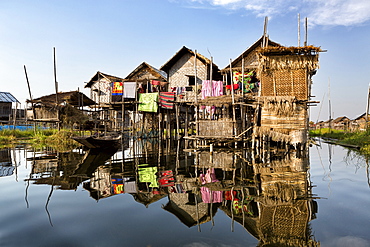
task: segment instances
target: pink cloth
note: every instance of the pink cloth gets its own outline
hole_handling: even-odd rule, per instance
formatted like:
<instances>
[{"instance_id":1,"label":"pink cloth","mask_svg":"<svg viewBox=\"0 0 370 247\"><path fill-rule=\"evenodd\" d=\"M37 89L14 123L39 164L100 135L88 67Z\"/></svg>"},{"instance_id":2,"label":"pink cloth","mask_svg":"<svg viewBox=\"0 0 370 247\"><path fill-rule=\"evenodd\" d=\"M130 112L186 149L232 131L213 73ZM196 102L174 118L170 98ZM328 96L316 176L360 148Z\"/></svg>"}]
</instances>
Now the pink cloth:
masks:
<instances>
[{"instance_id":1,"label":"pink cloth","mask_svg":"<svg viewBox=\"0 0 370 247\"><path fill-rule=\"evenodd\" d=\"M223 81L212 81L212 84L210 80L203 80L202 85L202 99L204 99L209 96L219 96L223 95Z\"/></svg>"}]
</instances>

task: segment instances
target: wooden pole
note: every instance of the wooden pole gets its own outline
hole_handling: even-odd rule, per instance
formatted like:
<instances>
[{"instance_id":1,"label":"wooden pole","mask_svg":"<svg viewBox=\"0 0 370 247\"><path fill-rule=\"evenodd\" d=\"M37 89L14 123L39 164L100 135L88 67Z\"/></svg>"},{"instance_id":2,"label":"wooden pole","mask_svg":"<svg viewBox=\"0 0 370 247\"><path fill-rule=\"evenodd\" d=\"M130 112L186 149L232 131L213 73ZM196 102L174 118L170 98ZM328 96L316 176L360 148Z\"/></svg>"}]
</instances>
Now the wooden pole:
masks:
<instances>
[{"instance_id":1,"label":"wooden pole","mask_svg":"<svg viewBox=\"0 0 370 247\"><path fill-rule=\"evenodd\" d=\"M211 96L216 96L214 95L213 94L213 81L212 83L213 77L212 79L213 67L212 69L213 65L212 67L213 62L213 58L211 55L211 59L210 72L210 84Z\"/></svg>"},{"instance_id":2,"label":"wooden pole","mask_svg":"<svg viewBox=\"0 0 370 247\"><path fill-rule=\"evenodd\" d=\"M308 44L308 19L306 16L305 21L305 37L304 46L307 46Z\"/></svg>"},{"instance_id":3,"label":"wooden pole","mask_svg":"<svg viewBox=\"0 0 370 247\"><path fill-rule=\"evenodd\" d=\"M60 130L60 122L59 124L60 119L59 112L58 95L58 84L56 76L56 50L54 46L53 50L54 60L54 78L56 94L56 104L57 120L58 121L57 124L58 130Z\"/></svg>"},{"instance_id":4,"label":"wooden pole","mask_svg":"<svg viewBox=\"0 0 370 247\"><path fill-rule=\"evenodd\" d=\"M301 44L300 37L301 36L300 29L301 29L300 26L300 15L298 12L298 47L300 47L300 42Z\"/></svg>"},{"instance_id":5,"label":"wooden pole","mask_svg":"<svg viewBox=\"0 0 370 247\"><path fill-rule=\"evenodd\" d=\"M32 111L33 115L33 119L34 121L36 117L35 114L34 105L32 101L33 100L32 97L30 86L30 85L27 73L26 67L24 64L24 68L26 80L28 87L29 94L31 103Z\"/></svg>"},{"instance_id":6,"label":"wooden pole","mask_svg":"<svg viewBox=\"0 0 370 247\"><path fill-rule=\"evenodd\" d=\"M329 131L331 132L332 123L331 106L330 91L330 77L328 80L328 97L329 113Z\"/></svg>"},{"instance_id":7,"label":"wooden pole","mask_svg":"<svg viewBox=\"0 0 370 247\"><path fill-rule=\"evenodd\" d=\"M267 39L267 29L268 21L268 17L266 16L264 20L264 25L263 38L262 47L266 47L268 45L267 42L268 44Z\"/></svg>"},{"instance_id":8,"label":"wooden pole","mask_svg":"<svg viewBox=\"0 0 370 247\"><path fill-rule=\"evenodd\" d=\"M180 138L180 130L179 115L180 111L179 110L179 105L177 104L175 104L176 120L176 129L178 141Z\"/></svg>"},{"instance_id":9,"label":"wooden pole","mask_svg":"<svg viewBox=\"0 0 370 247\"><path fill-rule=\"evenodd\" d=\"M233 78L232 71L232 67L231 63L232 61L230 58L230 75L231 83L230 81L231 86L232 102L233 106L235 102L234 99L234 91Z\"/></svg>"},{"instance_id":10,"label":"wooden pole","mask_svg":"<svg viewBox=\"0 0 370 247\"><path fill-rule=\"evenodd\" d=\"M195 82L195 104L196 102L195 111L195 118L196 132L196 136L200 135L199 134L199 126L198 122L199 116L199 108L197 104L198 102L197 96L198 94L197 74L197 51L195 50L194 64Z\"/></svg>"},{"instance_id":11,"label":"wooden pole","mask_svg":"<svg viewBox=\"0 0 370 247\"><path fill-rule=\"evenodd\" d=\"M366 115L366 130L368 127L369 110L370 102L370 85L369 83L368 93L367 100Z\"/></svg>"},{"instance_id":12,"label":"wooden pole","mask_svg":"<svg viewBox=\"0 0 370 247\"><path fill-rule=\"evenodd\" d=\"M245 74L244 67L244 56L242 56L242 78L241 87L243 99L244 99L244 72Z\"/></svg>"}]
</instances>

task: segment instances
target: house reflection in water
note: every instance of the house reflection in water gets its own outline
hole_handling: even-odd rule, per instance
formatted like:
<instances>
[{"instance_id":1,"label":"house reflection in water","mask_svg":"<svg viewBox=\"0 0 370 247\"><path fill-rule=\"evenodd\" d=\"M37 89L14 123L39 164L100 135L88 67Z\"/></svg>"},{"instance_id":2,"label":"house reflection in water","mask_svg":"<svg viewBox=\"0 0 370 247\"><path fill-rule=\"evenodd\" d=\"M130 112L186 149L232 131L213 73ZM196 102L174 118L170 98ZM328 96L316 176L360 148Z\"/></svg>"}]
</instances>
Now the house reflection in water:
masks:
<instances>
[{"instance_id":1,"label":"house reflection in water","mask_svg":"<svg viewBox=\"0 0 370 247\"><path fill-rule=\"evenodd\" d=\"M223 191L223 199L222 204L219 208L231 218L232 222L236 221L240 224L251 234L259 240L259 246L318 246L311 233L309 222L314 219L317 212L317 205L312 196L311 186L308 175L309 164L307 154L295 153L269 156L269 160L264 162L255 159L250 155L243 154L244 151L234 152L219 152L196 152L197 166L202 169L214 170L218 180L201 186L206 186L214 192ZM248 159L239 157L252 157Z\"/></svg>"},{"instance_id":2,"label":"house reflection in water","mask_svg":"<svg viewBox=\"0 0 370 247\"><path fill-rule=\"evenodd\" d=\"M119 159L114 155L117 150L112 150L108 152L96 152L89 150L84 155L76 153L54 156L50 155L37 158L33 158L33 174L30 178L38 184L47 184L57 186L61 189L76 189L79 184L83 183L83 187L90 192L91 197L98 200L122 193L130 194L135 201L147 207L154 202L167 199L162 208L176 217L187 227L197 227L201 231L201 225L207 222L215 224L214 217L217 213L224 213L230 217L230 223L233 230L235 221L242 226L259 241L259 246L318 246L311 233L310 222L314 218L317 211L317 205L313 198L309 176L309 166L308 151L303 152L281 153L277 150L273 150L268 154L256 154L244 149L217 149L212 152L201 150L172 151L166 148L159 149L151 148L149 153L135 153L127 158ZM133 146L133 150L139 150Z\"/></svg>"},{"instance_id":3,"label":"house reflection in water","mask_svg":"<svg viewBox=\"0 0 370 247\"><path fill-rule=\"evenodd\" d=\"M5 149L1 149L0 152L0 177L10 176L13 175L15 168L12 163L11 150L12 149L7 148Z\"/></svg>"}]
</instances>

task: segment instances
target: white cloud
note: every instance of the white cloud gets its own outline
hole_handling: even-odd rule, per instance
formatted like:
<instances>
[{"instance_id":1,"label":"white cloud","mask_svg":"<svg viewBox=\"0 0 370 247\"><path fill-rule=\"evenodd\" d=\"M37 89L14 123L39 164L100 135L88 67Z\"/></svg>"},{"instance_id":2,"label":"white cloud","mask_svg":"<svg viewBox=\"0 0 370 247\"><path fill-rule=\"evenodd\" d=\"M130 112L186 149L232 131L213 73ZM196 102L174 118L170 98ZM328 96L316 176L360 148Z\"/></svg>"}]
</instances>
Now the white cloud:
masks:
<instances>
[{"instance_id":1,"label":"white cloud","mask_svg":"<svg viewBox=\"0 0 370 247\"><path fill-rule=\"evenodd\" d=\"M307 0L307 4L311 7L310 13L309 11L308 16L313 24L322 25L340 25L347 26L358 25L370 20L370 0L325 0L327 1L319 0Z\"/></svg>"},{"instance_id":2,"label":"white cloud","mask_svg":"<svg viewBox=\"0 0 370 247\"><path fill-rule=\"evenodd\" d=\"M197 2L201 4L210 4L214 6L220 6L229 9L243 9L254 14L259 17L267 16L272 17L279 15L284 15L290 13L300 13L302 17L308 17L311 25L335 26L339 25L346 26L360 25L370 20L370 0L190 0L193 2Z\"/></svg>"}]
</instances>

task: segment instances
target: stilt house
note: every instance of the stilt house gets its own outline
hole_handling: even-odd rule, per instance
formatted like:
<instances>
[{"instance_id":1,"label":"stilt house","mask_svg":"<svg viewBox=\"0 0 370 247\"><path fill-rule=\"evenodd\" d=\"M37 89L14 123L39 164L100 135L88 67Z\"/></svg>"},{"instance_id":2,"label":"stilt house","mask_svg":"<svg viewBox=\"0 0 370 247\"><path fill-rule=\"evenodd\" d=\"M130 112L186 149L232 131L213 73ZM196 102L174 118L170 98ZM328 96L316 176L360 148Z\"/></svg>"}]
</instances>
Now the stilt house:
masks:
<instances>
[{"instance_id":1,"label":"stilt house","mask_svg":"<svg viewBox=\"0 0 370 247\"><path fill-rule=\"evenodd\" d=\"M258 62L257 75L261 85L258 98L257 97L259 120L254 128L254 137L262 138L266 137L273 141L283 142L295 145L300 144L305 144L307 141L308 130L309 126L308 105L310 103L312 78L318 67L318 55L321 50L319 47L309 46L300 47L266 46L258 49Z\"/></svg>"},{"instance_id":2,"label":"stilt house","mask_svg":"<svg viewBox=\"0 0 370 247\"><path fill-rule=\"evenodd\" d=\"M77 120L77 115L83 115L81 108L94 105L96 103L84 94L78 91L72 91L70 92L60 92L57 94L53 94L44 96L31 100L27 100L27 103L33 104L31 110L27 112L28 119L37 122L43 122L56 123L62 120L68 121L67 118L74 116Z\"/></svg>"},{"instance_id":3,"label":"stilt house","mask_svg":"<svg viewBox=\"0 0 370 247\"><path fill-rule=\"evenodd\" d=\"M7 92L0 92L0 120L10 120L11 117L13 113L12 112L12 104L14 103L18 104L19 102L11 93Z\"/></svg>"}]
</instances>

